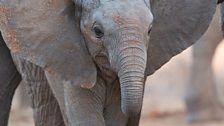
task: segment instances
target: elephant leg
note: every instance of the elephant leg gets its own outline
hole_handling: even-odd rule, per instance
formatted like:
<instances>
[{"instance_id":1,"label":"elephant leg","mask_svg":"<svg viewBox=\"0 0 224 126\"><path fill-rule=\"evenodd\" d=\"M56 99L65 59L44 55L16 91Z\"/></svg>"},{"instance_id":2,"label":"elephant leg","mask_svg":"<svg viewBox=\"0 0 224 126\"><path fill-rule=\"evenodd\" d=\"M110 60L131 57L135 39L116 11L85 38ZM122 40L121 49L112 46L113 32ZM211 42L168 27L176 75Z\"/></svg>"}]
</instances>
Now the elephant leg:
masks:
<instances>
[{"instance_id":1,"label":"elephant leg","mask_svg":"<svg viewBox=\"0 0 224 126\"><path fill-rule=\"evenodd\" d=\"M94 91L92 93L92 91L81 88L73 88L72 85L69 85L65 87L65 103L67 104L66 109L66 114L68 115L68 119L71 125L72 126L105 126L105 122L103 116L103 104L101 98L93 97L95 96ZM68 92L68 96L67 94Z\"/></svg>"},{"instance_id":2,"label":"elephant leg","mask_svg":"<svg viewBox=\"0 0 224 126\"><path fill-rule=\"evenodd\" d=\"M0 36L0 126L7 126L8 122L9 114L10 112L12 99L15 91L21 80L21 77L16 68L14 64L9 50L4 42L4 41L1 35Z\"/></svg>"},{"instance_id":3,"label":"elephant leg","mask_svg":"<svg viewBox=\"0 0 224 126\"><path fill-rule=\"evenodd\" d=\"M195 122L207 120L211 120L220 119L224 118L224 108L222 111L220 102L219 102L216 90L215 83L213 76L212 65L212 61L215 50L217 46L223 38L219 21L220 17L220 14L216 12L216 14L208 30L200 40L195 45L193 48L193 63L190 81L187 86L185 99L187 110L187 117L189 122Z\"/></svg>"},{"instance_id":4,"label":"elephant leg","mask_svg":"<svg viewBox=\"0 0 224 126\"><path fill-rule=\"evenodd\" d=\"M31 99L31 106L33 110L34 114L34 121L36 126L65 126L59 106L49 86L47 80L43 71L41 68L27 61L23 60L17 56L13 54L13 58L15 63L16 63L18 69L22 76L25 83L25 87L28 95Z\"/></svg>"},{"instance_id":5,"label":"elephant leg","mask_svg":"<svg viewBox=\"0 0 224 126\"><path fill-rule=\"evenodd\" d=\"M58 78L53 77L49 74L45 73L52 89L63 111L62 112L64 116L67 120L68 126L105 126L105 122L103 117L103 113L105 97L106 92L105 89L105 85L104 85L102 80L98 79L96 84L93 88L89 89L82 88L78 86L71 85L70 83L63 82Z\"/></svg>"},{"instance_id":6,"label":"elephant leg","mask_svg":"<svg viewBox=\"0 0 224 126\"><path fill-rule=\"evenodd\" d=\"M18 98L17 96L19 102L18 107L19 105L19 109L22 110L28 108L30 105L30 99L27 95L27 93L25 89L26 84L23 80L18 87L17 90L17 94Z\"/></svg>"}]
</instances>

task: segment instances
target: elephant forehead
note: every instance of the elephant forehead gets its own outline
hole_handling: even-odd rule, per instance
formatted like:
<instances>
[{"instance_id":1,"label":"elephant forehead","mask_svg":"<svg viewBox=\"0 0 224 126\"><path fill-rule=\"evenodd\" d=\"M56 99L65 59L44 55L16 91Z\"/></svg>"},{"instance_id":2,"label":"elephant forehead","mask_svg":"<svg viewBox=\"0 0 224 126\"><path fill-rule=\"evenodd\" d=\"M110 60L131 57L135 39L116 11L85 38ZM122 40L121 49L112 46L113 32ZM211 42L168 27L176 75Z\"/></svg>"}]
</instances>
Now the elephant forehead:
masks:
<instances>
[{"instance_id":1,"label":"elephant forehead","mask_svg":"<svg viewBox=\"0 0 224 126\"><path fill-rule=\"evenodd\" d=\"M146 18L147 18L148 14L149 16L150 11L148 7L144 1L142 0L137 0L130 2L131 1L121 0L116 0L114 1L106 2L102 2L102 3L99 9L100 9L100 11L104 12L104 15L108 15L106 14L113 15L118 15L126 17L143 16Z\"/></svg>"},{"instance_id":2,"label":"elephant forehead","mask_svg":"<svg viewBox=\"0 0 224 126\"><path fill-rule=\"evenodd\" d=\"M117 16L113 16L113 20L116 24L120 25L129 23L130 24L136 24L140 22L136 19L134 18L123 17L118 15Z\"/></svg>"},{"instance_id":3,"label":"elephant forehead","mask_svg":"<svg viewBox=\"0 0 224 126\"><path fill-rule=\"evenodd\" d=\"M91 13L94 20L96 20L101 23L104 27L105 31L109 31L112 29L114 29L122 27L138 27L144 30L145 31L152 22L153 18L152 14L150 10L143 0L139 0L131 2L119 0L115 0L115 1L104 2L96 9Z\"/></svg>"}]
</instances>

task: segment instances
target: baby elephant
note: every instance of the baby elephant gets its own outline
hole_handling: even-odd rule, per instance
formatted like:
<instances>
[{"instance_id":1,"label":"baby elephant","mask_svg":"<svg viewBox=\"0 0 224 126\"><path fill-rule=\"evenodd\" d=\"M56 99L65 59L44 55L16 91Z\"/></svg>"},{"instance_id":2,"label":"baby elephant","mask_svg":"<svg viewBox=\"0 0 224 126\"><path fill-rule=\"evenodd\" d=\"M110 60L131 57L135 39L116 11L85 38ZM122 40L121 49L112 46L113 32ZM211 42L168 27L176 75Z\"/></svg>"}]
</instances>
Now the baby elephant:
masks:
<instances>
[{"instance_id":1,"label":"baby elephant","mask_svg":"<svg viewBox=\"0 0 224 126\"><path fill-rule=\"evenodd\" d=\"M56 126L60 125L77 126L136 126L138 125L142 104L146 76L150 75L173 57L197 41L206 30L210 22L216 7L216 1L208 0L119 0L21 0L17 1L13 0L0 0L0 29L5 42L10 50L15 64L22 77L27 84L32 97L35 114L36 125L47 126ZM7 96L2 100L8 100ZM47 86L50 86L50 91Z\"/></svg>"}]
</instances>

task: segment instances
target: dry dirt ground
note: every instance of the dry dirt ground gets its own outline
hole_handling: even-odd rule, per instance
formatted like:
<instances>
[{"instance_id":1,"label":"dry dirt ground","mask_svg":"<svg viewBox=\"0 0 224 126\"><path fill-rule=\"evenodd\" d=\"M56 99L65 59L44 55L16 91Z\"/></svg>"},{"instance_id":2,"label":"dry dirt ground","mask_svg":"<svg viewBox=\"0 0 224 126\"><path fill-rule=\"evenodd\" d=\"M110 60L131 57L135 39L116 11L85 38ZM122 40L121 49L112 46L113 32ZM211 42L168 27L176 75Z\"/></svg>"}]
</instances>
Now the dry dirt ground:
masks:
<instances>
[{"instance_id":1,"label":"dry dirt ground","mask_svg":"<svg viewBox=\"0 0 224 126\"><path fill-rule=\"evenodd\" d=\"M224 121L214 122L206 122L198 124L187 124L185 117L185 107L183 102L184 92L184 87L188 82L191 64L191 49L188 50L179 55L174 58L167 64L161 69L152 76L148 77L146 86L142 116L140 122L140 126L224 126ZM223 59L224 53L224 43L222 43L217 50L213 65L216 76L218 93L221 101L224 101L224 57ZM18 107L18 101L16 98L13 103L13 106L10 119L9 126L34 126L32 118L32 110L28 109L20 110Z\"/></svg>"}]
</instances>

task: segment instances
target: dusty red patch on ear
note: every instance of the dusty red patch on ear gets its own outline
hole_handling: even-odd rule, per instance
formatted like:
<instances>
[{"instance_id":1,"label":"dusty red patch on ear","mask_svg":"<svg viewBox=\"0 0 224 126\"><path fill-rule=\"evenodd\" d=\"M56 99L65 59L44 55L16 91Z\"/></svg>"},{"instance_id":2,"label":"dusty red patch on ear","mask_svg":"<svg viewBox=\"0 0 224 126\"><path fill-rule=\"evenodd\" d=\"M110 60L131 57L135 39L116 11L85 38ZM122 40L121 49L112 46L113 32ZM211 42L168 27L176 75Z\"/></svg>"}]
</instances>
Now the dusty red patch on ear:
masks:
<instances>
[{"instance_id":1,"label":"dusty red patch on ear","mask_svg":"<svg viewBox=\"0 0 224 126\"><path fill-rule=\"evenodd\" d=\"M45 68L45 69L49 74L54 75L55 75L55 71L51 68Z\"/></svg>"},{"instance_id":2,"label":"dusty red patch on ear","mask_svg":"<svg viewBox=\"0 0 224 126\"><path fill-rule=\"evenodd\" d=\"M8 24L8 22L10 14L10 10L3 6L0 6L0 25L4 25Z\"/></svg>"},{"instance_id":3,"label":"dusty red patch on ear","mask_svg":"<svg viewBox=\"0 0 224 126\"><path fill-rule=\"evenodd\" d=\"M21 49L20 45L16 31L12 30L10 30L6 33L6 37L7 43L11 51L14 53L21 51Z\"/></svg>"},{"instance_id":4,"label":"dusty red patch on ear","mask_svg":"<svg viewBox=\"0 0 224 126\"><path fill-rule=\"evenodd\" d=\"M20 45L18 38L17 32L14 30L10 28L9 19L11 15L11 10L3 6L0 6L0 26L4 29L5 27L4 33L3 31L4 36L4 40L5 39L8 46L13 53L19 52L21 50Z\"/></svg>"}]
</instances>

